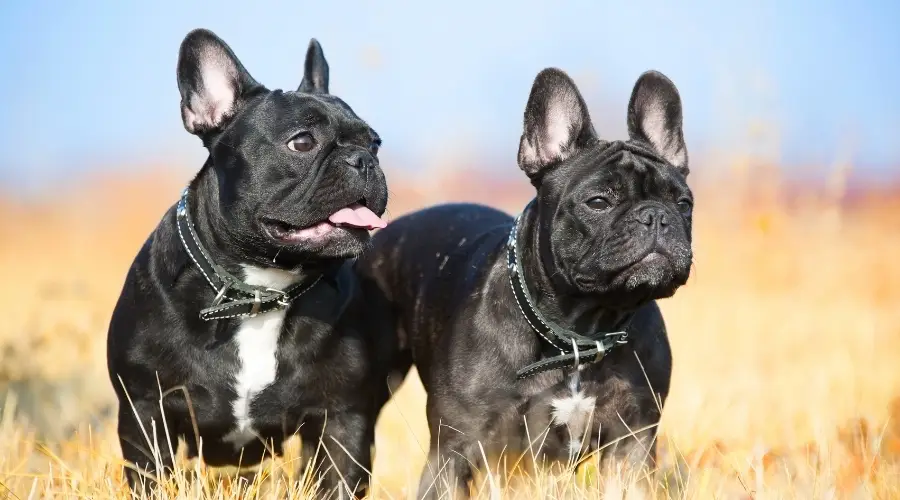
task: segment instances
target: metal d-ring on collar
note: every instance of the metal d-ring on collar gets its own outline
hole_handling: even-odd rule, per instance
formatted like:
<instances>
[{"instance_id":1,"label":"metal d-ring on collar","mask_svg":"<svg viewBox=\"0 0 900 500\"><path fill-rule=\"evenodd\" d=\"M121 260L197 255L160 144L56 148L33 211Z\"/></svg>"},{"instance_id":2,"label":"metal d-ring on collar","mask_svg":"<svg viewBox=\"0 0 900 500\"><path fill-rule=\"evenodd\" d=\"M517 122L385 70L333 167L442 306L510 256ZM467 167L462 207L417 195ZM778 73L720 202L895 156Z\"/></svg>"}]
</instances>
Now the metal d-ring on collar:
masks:
<instances>
[{"instance_id":1,"label":"metal d-ring on collar","mask_svg":"<svg viewBox=\"0 0 900 500\"><path fill-rule=\"evenodd\" d=\"M318 275L311 281L298 283L284 290L246 284L214 262L200 242L190 218L188 207L189 188L185 188L176 209L176 225L181 242L191 260L199 269L216 294L211 306L200 311L200 318L206 321L217 319L241 317L252 317L269 311L287 308L293 301L313 288L321 279L323 275Z\"/></svg>"},{"instance_id":2,"label":"metal d-ring on collar","mask_svg":"<svg viewBox=\"0 0 900 500\"><path fill-rule=\"evenodd\" d=\"M521 217L532 204L533 200L516 218L509 234L508 245L508 273L516 302L532 329L547 343L554 349L559 351L560 355L540 360L517 371L517 379L523 379L541 372L572 366L577 369L583 364L599 361L614 347L628 342L627 323L630 323L631 315L626 322L626 327L621 331L601 333L585 336L564 328L548 319L539 311L526 286L517 241L517 235Z\"/></svg>"}]
</instances>

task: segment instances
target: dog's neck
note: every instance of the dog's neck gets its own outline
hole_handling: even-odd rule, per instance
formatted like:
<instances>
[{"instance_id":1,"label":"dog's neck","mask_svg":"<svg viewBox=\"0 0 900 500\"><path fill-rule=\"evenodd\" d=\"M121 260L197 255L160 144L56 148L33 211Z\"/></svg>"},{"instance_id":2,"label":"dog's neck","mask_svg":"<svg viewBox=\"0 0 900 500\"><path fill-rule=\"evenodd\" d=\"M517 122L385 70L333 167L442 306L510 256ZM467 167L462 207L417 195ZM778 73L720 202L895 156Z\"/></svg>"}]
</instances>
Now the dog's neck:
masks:
<instances>
[{"instance_id":1,"label":"dog's neck","mask_svg":"<svg viewBox=\"0 0 900 500\"><path fill-rule=\"evenodd\" d=\"M610 308L603 305L598 299L576 291L566 281L554 266L549 241L542 240L539 229L539 203L532 203L526 210L519 221L518 241L526 285L537 307L547 318L563 327L582 334L606 331L613 331L618 328L631 312L626 310Z\"/></svg>"},{"instance_id":2,"label":"dog's neck","mask_svg":"<svg viewBox=\"0 0 900 500\"><path fill-rule=\"evenodd\" d=\"M271 258L276 260L269 264L265 262L269 257L252 256L233 236L221 230L225 225L219 210L220 196L218 183L210 159L189 186L189 215L196 229L196 235L208 253L213 262L235 276L244 279L247 284L267 286L278 289L283 289L295 283L307 280L321 271L310 266L299 266L288 268L277 264L277 256L274 252Z\"/></svg>"}]
</instances>

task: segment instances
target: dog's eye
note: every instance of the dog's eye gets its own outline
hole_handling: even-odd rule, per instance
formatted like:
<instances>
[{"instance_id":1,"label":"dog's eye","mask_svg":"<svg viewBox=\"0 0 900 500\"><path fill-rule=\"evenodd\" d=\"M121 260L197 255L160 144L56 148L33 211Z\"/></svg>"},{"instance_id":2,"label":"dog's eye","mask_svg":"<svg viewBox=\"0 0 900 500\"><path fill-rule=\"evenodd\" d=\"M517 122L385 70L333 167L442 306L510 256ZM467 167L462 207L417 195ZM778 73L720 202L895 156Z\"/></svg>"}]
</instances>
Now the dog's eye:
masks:
<instances>
[{"instance_id":1,"label":"dog's eye","mask_svg":"<svg viewBox=\"0 0 900 500\"><path fill-rule=\"evenodd\" d=\"M587 206L595 210L604 210L608 209L612 207L612 204L607 198L600 196L589 199L586 203Z\"/></svg>"},{"instance_id":2,"label":"dog's eye","mask_svg":"<svg viewBox=\"0 0 900 500\"><path fill-rule=\"evenodd\" d=\"M311 134L304 132L292 138L288 143L288 148L294 151L301 152L309 152L314 148L316 143Z\"/></svg>"},{"instance_id":3,"label":"dog's eye","mask_svg":"<svg viewBox=\"0 0 900 500\"><path fill-rule=\"evenodd\" d=\"M681 213L685 215L689 215L692 211L693 205L691 201L687 199L681 199L677 204L678 208Z\"/></svg>"}]
</instances>

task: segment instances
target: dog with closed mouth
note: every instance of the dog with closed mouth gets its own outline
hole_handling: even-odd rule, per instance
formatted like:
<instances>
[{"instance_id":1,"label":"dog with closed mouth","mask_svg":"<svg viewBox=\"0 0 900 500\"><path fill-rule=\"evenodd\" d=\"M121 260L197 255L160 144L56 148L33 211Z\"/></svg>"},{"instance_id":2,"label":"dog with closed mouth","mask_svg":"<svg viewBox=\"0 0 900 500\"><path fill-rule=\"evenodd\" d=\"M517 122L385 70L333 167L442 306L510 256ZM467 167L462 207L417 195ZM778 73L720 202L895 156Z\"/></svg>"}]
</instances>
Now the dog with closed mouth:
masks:
<instances>
[{"instance_id":1,"label":"dog with closed mouth","mask_svg":"<svg viewBox=\"0 0 900 500\"><path fill-rule=\"evenodd\" d=\"M371 329L369 309L382 307L377 290L358 278L354 260L370 243L370 230L383 227L388 192L377 154L382 139L344 101L329 93L329 68L318 41L310 40L301 84L296 91L270 90L254 80L229 47L211 31L199 29L188 33L181 46L176 70L184 128L201 139L209 154L206 162L143 245L130 268L111 319L108 335L108 371L119 401L118 432L124 458L134 465L125 470L130 487L142 487L147 476L168 472L180 437L186 442L188 457L200 457L209 465L254 465L268 453L281 454L283 441L299 432L306 460L314 458L324 492L364 494L368 483L376 418L389 397L387 379L397 351L397 341L383 329Z\"/></svg>"},{"instance_id":2,"label":"dog with closed mouth","mask_svg":"<svg viewBox=\"0 0 900 500\"><path fill-rule=\"evenodd\" d=\"M548 460L575 463L589 451L602 450L603 469L647 473L655 458L655 433L669 389L672 361L665 325L655 300L671 296L688 278L692 262L691 236L693 197L687 182L688 158L683 136L681 100L674 84L660 72L646 72L637 80L627 110L628 140L606 141L597 136L583 98L573 81L561 69L547 68L536 76L525 111L517 162L537 191L518 218L479 204L443 204L403 216L373 236L373 247L361 264L361 271L376 280L393 307L386 311L405 349L409 349L427 393L427 418L431 436L428 463L420 479L419 497L436 497L446 485L463 493L473 465L481 462L482 450L531 452Z\"/></svg>"}]
</instances>

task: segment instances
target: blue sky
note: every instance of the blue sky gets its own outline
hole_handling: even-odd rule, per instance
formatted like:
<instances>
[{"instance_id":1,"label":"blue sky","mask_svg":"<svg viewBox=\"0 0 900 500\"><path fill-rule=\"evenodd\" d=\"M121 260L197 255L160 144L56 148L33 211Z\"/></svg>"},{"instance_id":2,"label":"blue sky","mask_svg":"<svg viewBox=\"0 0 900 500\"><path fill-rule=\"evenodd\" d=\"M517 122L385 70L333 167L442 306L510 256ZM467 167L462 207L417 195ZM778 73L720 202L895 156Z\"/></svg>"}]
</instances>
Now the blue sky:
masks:
<instances>
[{"instance_id":1,"label":"blue sky","mask_svg":"<svg viewBox=\"0 0 900 500\"><path fill-rule=\"evenodd\" d=\"M382 134L385 152L404 158L407 169L453 155L487 155L513 164L524 106L534 75L545 66L559 66L572 74L585 93L600 135L617 136L624 132L624 110L632 85L642 71L652 68L665 72L680 88L685 108L685 128L690 151L730 151L763 148L788 163L828 162L850 150L857 164L870 170L900 166L900 30L891 25L900 19L900 2L875 1L853 5L824 0L733 2L474 1L434 2L386 0L331 2L220 1L94 2L38 1L2 2L0 9L0 94L6 99L0 118L0 182L38 182L61 171L75 172L98 165L174 160L198 166L204 155L198 140L185 132L180 121L175 73L178 46L186 33L194 27L210 28L228 42L255 78L271 88L294 88L300 81L305 48L310 37L319 38L331 65L331 88ZM754 123L763 123L772 137L754 142L747 134Z\"/></svg>"}]
</instances>

